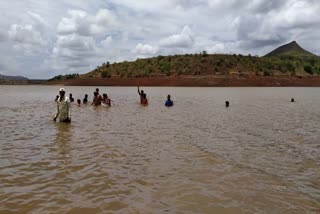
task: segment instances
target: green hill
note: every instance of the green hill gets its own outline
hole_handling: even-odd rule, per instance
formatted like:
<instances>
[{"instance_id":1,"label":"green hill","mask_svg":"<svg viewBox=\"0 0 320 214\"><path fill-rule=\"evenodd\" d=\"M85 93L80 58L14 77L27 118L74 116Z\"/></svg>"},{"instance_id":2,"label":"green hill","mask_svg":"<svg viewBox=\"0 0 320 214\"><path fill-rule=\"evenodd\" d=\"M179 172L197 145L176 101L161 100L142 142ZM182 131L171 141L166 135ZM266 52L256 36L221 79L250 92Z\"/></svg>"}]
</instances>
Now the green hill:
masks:
<instances>
[{"instance_id":1,"label":"green hill","mask_svg":"<svg viewBox=\"0 0 320 214\"><path fill-rule=\"evenodd\" d=\"M313 57L317 56L309 52L304 49L295 41L292 42L284 45L267 54L266 57L286 56L290 56L305 57Z\"/></svg>"},{"instance_id":2,"label":"green hill","mask_svg":"<svg viewBox=\"0 0 320 214\"><path fill-rule=\"evenodd\" d=\"M59 80L66 80L82 78L109 78L116 77L123 78L130 77L165 76L178 76L182 75L205 76L209 75L218 76L226 76L230 75L244 77L249 75L264 76L301 76L320 75L320 58L302 49L295 41L277 49L264 57L252 56L251 55L245 56L240 54L236 55L216 54L210 55L205 52L194 54L160 56L144 59L139 59L130 62L126 61L119 63L112 63L106 62L92 71L84 75L72 74L54 77L51 81Z\"/></svg>"},{"instance_id":3,"label":"green hill","mask_svg":"<svg viewBox=\"0 0 320 214\"><path fill-rule=\"evenodd\" d=\"M160 56L146 59L139 59L135 61L110 64L111 63L105 63L83 76L93 78L108 78L116 76L121 77L167 76L174 75L237 75L241 76L250 75L266 76L285 75L291 75L289 76L299 75L303 76L308 75L320 75L320 62L319 58L303 58L295 56L288 56L284 55L280 57L264 57L236 55L218 55L196 54L188 54L186 55Z\"/></svg>"}]
</instances>

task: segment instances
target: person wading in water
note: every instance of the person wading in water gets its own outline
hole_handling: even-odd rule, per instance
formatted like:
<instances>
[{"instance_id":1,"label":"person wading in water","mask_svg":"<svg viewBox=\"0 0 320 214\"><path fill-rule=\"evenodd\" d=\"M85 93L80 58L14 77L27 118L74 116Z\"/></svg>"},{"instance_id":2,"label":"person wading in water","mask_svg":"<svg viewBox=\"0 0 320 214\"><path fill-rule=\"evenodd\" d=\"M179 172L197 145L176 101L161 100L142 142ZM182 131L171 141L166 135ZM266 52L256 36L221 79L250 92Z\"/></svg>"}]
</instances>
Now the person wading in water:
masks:
<instances>
[{"instance_id":1,"label":"person wading in water","mask_svg":"<svg viewBox=\"0 0 320 214\"><path fill-rule=\"evenodd\" d=\"M144 106L147 106L148 105L148 101L147 96L144 92L143 97L143 99L141 104Z\"/></svg>"},{"instance_id":2,"label":"person wading in water","mask_svg":"<svg viewBox=\"0 0 320 214\"><path fill-rule=\"evenodd\" d=\"M165 106L168 107L172 107L174 105L172 100L171 99L171 95L169 95L168 94L167 99L165 103Z\"/></svg>"},{"instance_id":3,"label":"person wading in water","mask_svg":"<svg viewBox=\"0 0 320 214\"><path fill-rule=\"evenodd\" d=\"M138 93L140 96L140 103L143 104L144 100L144 94L145 94L143 90L140 91L140 87L138 85Z\"/></svg>"},{"instance_id":4,"label":"person wading in water","mask_svg":"<svg viewBox=\"0 0 320 214\"><path fill-rule=\"evenodd\" d=\"M56 102L57 104L57 112L54 118L54 121L58 120L56 119L58 118L60 123L61 122L70 123L71 121L71 104L70 99L66 96L65 95L65 89L63 88L62 87L59 91L59 97Z\"/></svg>"},{"instance_id":5,"label":"person wading in water","mask_svg":"<svg viewBox=\"0 0 320 214\"><path fill-rule=\"evenodd\" d=\"M83 104L87 104L88 102L88 94L85 94L85 96L83 100Z\"/></svg>"},{"instance_id":6,"label":"person wading in water","mask_svg":"<svg viewBox=\"0 0 320 214\"><path fill-rule=\"evenodd\" d=\"M102 102L103 104L110 107L111 105L111 101L112 101L105 92L103 95Z\"/></svg>"},{"instance_id":7,"label":"person wading in water","mask_svg":"<svg viewBox=\"0 0 320 214\"><path fill-rule=\"evenodd\" d=\"M99 95L95 90L94 94L94 98L93 101L91 105L96 106L100 106L102 101L102 99L101 95Z\"/></svg>"}]
</instances>

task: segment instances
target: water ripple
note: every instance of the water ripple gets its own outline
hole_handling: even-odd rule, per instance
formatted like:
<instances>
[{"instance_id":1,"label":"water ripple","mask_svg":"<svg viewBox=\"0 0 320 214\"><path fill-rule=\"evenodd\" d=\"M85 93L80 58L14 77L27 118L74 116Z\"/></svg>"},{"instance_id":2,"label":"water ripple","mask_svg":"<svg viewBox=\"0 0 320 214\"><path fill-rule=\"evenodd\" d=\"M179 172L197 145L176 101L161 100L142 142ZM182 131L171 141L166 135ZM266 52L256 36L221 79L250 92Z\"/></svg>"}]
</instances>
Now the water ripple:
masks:
<instances>
[{"instance_id":1,"label":"water ripple","mask_svg":"<svg viewBox=\"0 0 320 214\"><path fill-rule=\"evenodd\" d=\"M0 102L0 213L256 213L320 213L320 143L320 112L318 107L320 103L320 89L314 88L146 88L151 104L147 107L141 107L135 88L100 88L102 92L107 92L116 103L112 108L95 108L90 106L72 107L72 124L60 124L51 122L55 111L53 100L57 92L57 87L27 86L4 86L9 88L8 92ZM95 87L71 87L66 89L73 93L74 97L81 98L84 93L91 94ZM163 106L164 99L168 93L172 94L176 104L174 108L168 109ZM227 109L223 105L225 100L231 101L231 108ZM293 96L298 101L293 104L288 101Z\"/></svg>"}]
</instances>

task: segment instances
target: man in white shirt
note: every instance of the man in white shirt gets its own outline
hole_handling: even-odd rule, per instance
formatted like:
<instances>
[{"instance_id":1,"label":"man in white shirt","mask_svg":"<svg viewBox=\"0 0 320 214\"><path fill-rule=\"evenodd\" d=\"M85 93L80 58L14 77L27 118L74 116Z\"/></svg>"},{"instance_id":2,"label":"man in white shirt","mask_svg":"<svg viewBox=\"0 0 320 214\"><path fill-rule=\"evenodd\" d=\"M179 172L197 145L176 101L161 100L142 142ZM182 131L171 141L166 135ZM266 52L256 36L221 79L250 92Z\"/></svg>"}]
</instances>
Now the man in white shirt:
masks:
<instances>
[{"instance_id":1,"label":"man in white shirt","mask_svg":"<svg viewBox=\"0 0 320 214\"><path fill-rule=\"evenodd\" d=\"M57 112L54 118L54 121L58 120L56 119L58 118L60 123L61 122L70 123L71 121L71 104L70 99L66 96L65 95L65 89L63 88L62 87L59 91L59 97L56 102L57 104Z\"/></svg>"}]
</instances>

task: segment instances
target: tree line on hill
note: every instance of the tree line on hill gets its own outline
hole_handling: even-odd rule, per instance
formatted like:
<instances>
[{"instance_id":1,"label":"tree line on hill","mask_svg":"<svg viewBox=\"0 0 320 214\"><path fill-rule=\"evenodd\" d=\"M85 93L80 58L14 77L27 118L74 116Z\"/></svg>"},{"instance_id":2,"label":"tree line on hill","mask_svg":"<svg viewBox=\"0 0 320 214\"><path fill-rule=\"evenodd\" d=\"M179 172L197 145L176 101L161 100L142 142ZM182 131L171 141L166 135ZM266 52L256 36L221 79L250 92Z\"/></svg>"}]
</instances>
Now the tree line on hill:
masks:
<instances>
[{"instance_id":1,"label":"tree line on hill","mask_svg":"<svg viewBox=\"0 0 320 214\"><path fill-rule=\"evenodd\" d=\"M291 56L269 57L245 56L240 54L226 55L209 55L205 52L198 54L193 54L166 56L162 56L146 59L138 59L133 62L129 62L125 61L121 63L115 63L111 64L107 62L98 67L86 75L90 77L101 78L109 78L113 76L126 77L140 77L156 75L163 75L167 76L174 75L239 75L254 74L258 76L265 76L288 75L292 76L299 75L320 75L320 61L318 57L303 57Z\"/></svg>"}]
</instances>

